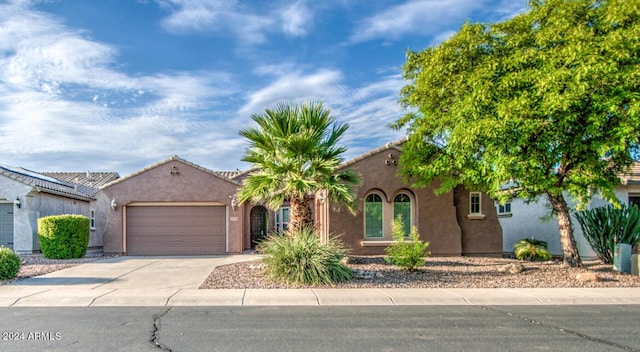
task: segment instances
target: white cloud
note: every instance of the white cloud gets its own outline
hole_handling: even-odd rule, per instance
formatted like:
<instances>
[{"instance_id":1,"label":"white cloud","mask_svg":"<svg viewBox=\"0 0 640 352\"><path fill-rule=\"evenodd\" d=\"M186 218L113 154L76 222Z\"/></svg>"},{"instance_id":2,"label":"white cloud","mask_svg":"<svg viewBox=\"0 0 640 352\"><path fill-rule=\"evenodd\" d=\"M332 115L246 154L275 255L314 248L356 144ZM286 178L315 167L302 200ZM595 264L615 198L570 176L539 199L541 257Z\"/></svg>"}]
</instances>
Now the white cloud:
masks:
<instances>
[{"instance_id":1,"label":"white cloud","mask_svg":"<svg viewBox=\"0 0 640 352\"><path fill-rule=\"evenodd\" d=\"M311 25L313 16L310 10L304 1L297 1L286 8L282 10L281 20L282 22L282 30L283 32L292 36L302 36L307 34L308 29L307 27Z\"/></svg>"},{"instance_id":2,"label":"white cloud","mask_svg":"<svg viewBox=\"0 0 640 352\"><path fill-rule=\"evenodd\" d=\"M304 0L299 0L293 3L287 3L283 5L264 3L259 6L252 6L233 0L226 1L210 0L163 0L158 3L170 13L162 22L163 28L169 32L180 33L200 32L205 33L219 33L223 35L229 32L239 39L242 46L265 42L267 34L280 32L290 36L305 36L313 22L313 11Z\"/></svg>"},{"instance_id":3,"label":"white cloud","mask_svg":"<svg viewBox=\"0 0 640 352\"><path fill-rule=\"evenodd\" d=\"M167 0L162 3L171 13L162 21L162 25L165 30L178 33L201 32L216 32L223 33L230 31L240 38L244 44L259 43L265 40L264 32L270 27L275 25L274 19L269 17L249 13L249 9L243 6L236 1L198 0Z\"/></svg>"},{"instance_id":4,"label":"white cloud","mask_svg":"<svg viewBox=\"0 0 640 352\"><path fill-rule=\"evenodd\" d=\"M302 100L315 99L332 99L341 93L339 83L342 77L342 73L335 70L324 69L310 74L305 74L301 72L292 72L286 73L275 78L272 83L263 88L251 93L247 100L247 104L240 109L240 113L246 115L263 111L265 108L272 107L280 101L284 100L294 102Z\"/></svg>"},{"instance_id":5,"label":"white cloud","mask_svg":"<svg viewBox=\"0 0 640 352\"><path fill-rule=\"evenodd\" d=\"M408 33L427 34L437 33L442 27L454 21L458 22L475 8L482 6L482 1L472 0L415 0L385 9L359 23L350 39L351 42L361 42L378 38L391 39L396 39Z\"/></svg>"},{"instance_id":6,"label":"white cloud","mask_svg":"<svg viewBox=\"0 0 640 352\"><path fill-rule=\"evenodd\" d=\"M79 165L113 165L116 171L134 172L121 168L133 164L127 160L159 160L180 152L203 152L193 146L198 139L193 136L209 130L219 132L209 134L209 141L220 143L228 139L228 111L220 117L207 115L217 110L223 110L237 90L229 74L211 71L167 72L148 75L129 75L118 70L116 60L119 52L112 46L88 39L86 33L63 26L57 18L34 10L28 2L0 5L0 149L3 153L1 162L43 170L42 165L57 165L60 170L74 170ZM221 166L239 160L221 157Z\"/></svg>"}]
</instances>

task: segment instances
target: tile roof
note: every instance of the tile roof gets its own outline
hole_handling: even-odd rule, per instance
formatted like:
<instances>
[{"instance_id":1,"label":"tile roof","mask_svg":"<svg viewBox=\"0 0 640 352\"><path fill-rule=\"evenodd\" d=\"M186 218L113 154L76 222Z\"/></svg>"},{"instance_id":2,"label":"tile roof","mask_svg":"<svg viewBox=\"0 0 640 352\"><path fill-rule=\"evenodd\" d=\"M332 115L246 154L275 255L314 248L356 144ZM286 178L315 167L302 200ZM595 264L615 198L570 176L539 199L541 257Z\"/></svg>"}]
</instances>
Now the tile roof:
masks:
<instances>
[{"instance_id":1,"label":"tile roof","mask_svg":"<svg viewBox=\"0 0 640 352\"><path fill-rule=\"evenodd\" d=\"M43 172L40 174L48 176L67 182L80 184L89 187L98 189L103 185L120 178L119 174L116 172L88 172Z\"/></svg>"},{"instance_id":2,"label":"tile roof","mask_svg":"<svg viewBox=\"0 0 640 352\"><path fill-rule=\"evenodd\" d=\"M234 171L216 171L218 174L230 179L233 179L244 172L245 171L236 170Z\"/></svg>"},{"instance_id":3,"label":"tile roof","mask_svg":"<svg viewBox=\"0 0 640 352\"><path fill-rule=\"evenodd\" d=\"M635 161L632 165L628 171L622 176L621 175L622 183L624 184L631 185L635 185L640 184L640 162Z\"/></svg>"},{"instance_id":4,"label":"tile roof","mask_svg":"<svg viewBox=\"0 0 640 352\"><path fill-rule=\"evenodd\" d=\"M339 167L339 169L345 168L371 156L387 150L392 149L401 151L401 145L408 141L408 137L404 137L396 141L388 143L382 146L355 157L342 163Z\"/></svg>"},{"instance_id":5,"label":"tile roof","mask_svg":"<svg viewBox=\"0 0 640 352\"><path fill-rule=\"evenodd\" d=\"M99 189L103 189L111 186L134 177L143 173L172 161L177 161L213 175L228 182L238 185L240 185L239 182L224 175L222 173L213 171L196 164L190 162L181 158L176 155L171 156L171 157L151 165L140 170L102 185Z\"/></svg>"},{"instance_id":6,"label":"tile roof","mask_svg":"<svg viewBox=\"0 0 640 352\"><path fill-rule=\"evenodd\" d=\"M69 182L19 167L13 167L6 165L0 164L0 176L4 176L31 187L38 192L43 192L81 200L92 200L98 189L91 187L76 183Z\"/></svg>"}]
</instances>

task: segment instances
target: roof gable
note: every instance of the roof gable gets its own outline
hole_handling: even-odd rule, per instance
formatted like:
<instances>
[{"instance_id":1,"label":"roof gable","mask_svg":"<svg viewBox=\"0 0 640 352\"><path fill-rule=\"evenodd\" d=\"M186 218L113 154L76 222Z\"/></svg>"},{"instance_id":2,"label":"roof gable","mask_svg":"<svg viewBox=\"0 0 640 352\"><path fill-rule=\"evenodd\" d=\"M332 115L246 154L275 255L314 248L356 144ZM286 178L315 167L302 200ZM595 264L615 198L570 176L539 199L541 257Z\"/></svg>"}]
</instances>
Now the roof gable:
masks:
<instances>
[{"instance_id":1,"label":"roof gable","mask_svg":"<svg viewBox=\"0 0 640 352\"><path fill-rule=\"evenodd\" d=\"M401 146L408 140L408 137L404 137L396 141L389 143L360 155L355 157L340 164L338 168L341 169L351 166L356 163L372 156L388 150L396 150L401 152L402 150Z\"/></svg>"},{"instance_id":2,"label":"roof gable","mask_svg":"<svg viewBox=\"0 0 640 352\"><path fill-rule=\"evenodd\" d=\"M240 185L240 183L226 176L222 173L213 171L196 164L190 162L177 156L178 155L173 155L173 156L144 168L138 171L132 173L123 177L112 181L101 186L100 189L105 189L114 185L130 179L151 170L166 164L173 161L176 161L186 165L202 171L227 182L231 183L235 185Z\"/></svg>"}]
</instances>

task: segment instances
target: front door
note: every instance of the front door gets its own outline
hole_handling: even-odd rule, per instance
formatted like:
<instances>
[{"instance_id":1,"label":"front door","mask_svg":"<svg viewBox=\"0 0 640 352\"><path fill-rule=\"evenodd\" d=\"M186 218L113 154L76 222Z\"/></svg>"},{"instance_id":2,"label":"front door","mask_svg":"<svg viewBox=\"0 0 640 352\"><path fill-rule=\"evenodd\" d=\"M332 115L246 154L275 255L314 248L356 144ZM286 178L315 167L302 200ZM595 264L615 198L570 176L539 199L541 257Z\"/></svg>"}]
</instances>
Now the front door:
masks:
<instances>
[{"instance_id":1,"label":"front door","mask_svg":"<svg viewBox=\"0 0 640 352\"><path fill-rule=\"evenodd\" d=\"M251 248L255 248L256 244L263 240L267 236L268 220L268 215L267 211L264 207L260 206L256 206L251 210L250 217L250 226Z\"/></svg>"},{"instance_id":2,"label":"front door","mask_svg":"<svg viewBox=\"0 0 640 352\"><path fill-rule=\"evenodd\" d=\"M0 246L7 247L13 249L13 217L14 207L13 203L0 203Z\"/></svg>"}]
</instances>

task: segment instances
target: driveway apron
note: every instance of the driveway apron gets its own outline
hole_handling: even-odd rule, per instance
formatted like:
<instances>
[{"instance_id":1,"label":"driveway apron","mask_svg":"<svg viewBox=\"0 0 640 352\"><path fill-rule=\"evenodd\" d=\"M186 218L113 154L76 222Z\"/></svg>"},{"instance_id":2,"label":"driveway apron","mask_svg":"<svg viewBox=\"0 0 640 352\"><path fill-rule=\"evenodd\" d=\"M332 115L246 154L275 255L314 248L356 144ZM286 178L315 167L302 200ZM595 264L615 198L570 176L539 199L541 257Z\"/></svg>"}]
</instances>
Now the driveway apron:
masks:
<instances>
[{"instance_id":1,"label":"driveway apron","mask_svg":"<svg viewBox=\"0 0 640 352\"><path fill-rule=\"evenodd\" d=\"M52 288L64 286L80 289L136 289L147 290L170 289L197 289L215 267L228 264L257 259L254 255L238 255L236 256L180 257L134 257L126 256L108 259L84 264L36 277L15 282L14 286L34 286Z\"/></svg>"}]
</instances>

